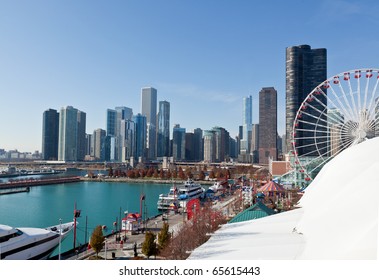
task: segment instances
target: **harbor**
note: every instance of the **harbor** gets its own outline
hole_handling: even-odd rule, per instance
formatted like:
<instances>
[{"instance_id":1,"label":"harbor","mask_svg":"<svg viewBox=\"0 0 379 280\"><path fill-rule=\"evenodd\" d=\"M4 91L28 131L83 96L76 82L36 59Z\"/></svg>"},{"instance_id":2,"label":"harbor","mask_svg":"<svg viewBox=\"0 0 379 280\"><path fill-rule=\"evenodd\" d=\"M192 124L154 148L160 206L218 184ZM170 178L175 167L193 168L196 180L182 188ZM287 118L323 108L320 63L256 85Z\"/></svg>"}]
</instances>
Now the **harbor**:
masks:
<instances>
[{"instance_id":1,"label":"harbor","mask_svg":"<svg viewBox=\"0 0 379 280\"><path fill-rule=\"evenodd\" d=\"M141 183L111 182L99 182L77 181L79 182L63 183L58 184L32 187L29 192L21 192L10 195L0 195L0 201L1 209L7 209L7 211L0 211L0 223L14 227L33 227L44 228L53 224L58 224L60 219L64 222L72 221L74 205L81 210L81 217L77 219L78 223L76 241L78 247L88 242L94 228L98 225L105 225L104 235L110 235L114 229L113 225L116 220L120 221L124 216L124 212L134 213L140 211L140 194L145 194L146 199L143 211L144 217L154 217L160 214L157 208L157 201L160 193L167 193L171 185L163 184ZM62 243L62 253L73 249L73 236L71 233ZM58 255L58 250L55 250L51 256Z\"/></svg>"},{"instance_id":2,"label":"harbor","mask_svg":"<svg viewBox=\"0 0 379 280\"><path fill-rule=\"evenodd\" d=\"M65 222L73 221L72 211L75 204L82 214L77 220L78 224L76 234L75 245L72 233L62 242L61 251L55 250L51 257L56 260L60 252L63 259L86 258L94 253L87 248L91 234L96 226L101 225L105 236L107 236L107 246L108 254L114 253L113 258L129 258L131 248L136 244L139 251L145 237L144 232L149 231L156 233L160 231L165 220L168 224L173 235L187 219L187 214L183 208L173 211L159 211L157 205L160 195L167 193L172 189L174 183L168 184L157 183L157 181L141 180L137 183L126 180L118 180L104 181L97 179L90 179L78 176L70 177L52 178L48 176L36 179L29 178L15 182L1 183L0 194L12 193L12 195L0 196L0 203L3 209L13 209L9 211L1 211L0 216L1 223L16 227L37 227L44 228L49 225L56 224L61 220ZM143 228L134 234L130 234L125 231L120 230L119 223L126 217L127 213L141 213ZM145 198L141 207L141 196ZM113 255L105 256L110 259ZM49 187L50 183L55 185ZM221 201L218 206L222 205Z\"/></svg>"}]
</instances>

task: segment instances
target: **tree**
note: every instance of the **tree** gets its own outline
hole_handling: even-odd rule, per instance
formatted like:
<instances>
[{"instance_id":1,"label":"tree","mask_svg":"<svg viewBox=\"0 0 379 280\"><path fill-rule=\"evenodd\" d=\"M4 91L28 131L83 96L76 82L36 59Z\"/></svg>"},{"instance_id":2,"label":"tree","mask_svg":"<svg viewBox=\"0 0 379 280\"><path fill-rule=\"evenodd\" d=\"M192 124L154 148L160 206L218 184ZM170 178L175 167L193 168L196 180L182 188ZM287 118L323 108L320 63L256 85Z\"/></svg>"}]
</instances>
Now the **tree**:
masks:
<instances>
[{"instance_id":1,"label":"tree","mask_svg":"<svg viewBox=\"0 0 379 280\"><path fill-rule=\"evenodd\" d=\"M142 245L142 253L147 256L148 260L150 256L155 255L156 255L157 251L157 248L155 240L155 235L151 232L150 231L145 234L145 239Z\"/></svg>"},{"instance_id":2,"label":"tree","mask_svg":"<svg viewBox=\"0 0 379 280\"><path fill-rule=\"evenodd\" d=\"M178 175L180 179L185 179L185 175L182 168L180 166L179 168Z\"/></svg>"},{"instance_id":3,"label":"tree","mask_svg":"<svg viewBox=\"0 0 379 280\"><path fill-rule=\"evenodd\" d=\"M96 252L96 256L98 256L98 253L102 250L104 245L105 237L103 236L102 227L101 225L98 225L94 230L91 237L90 241L90 245L92 249Z\"/></svg>"},{"instance_id":4,"label":"tree","mask_svg":"<svg viewBox=\"0 0 379 280\"><path fill-rule=\"evenodd\" d=\"M160 169L159 176L162 180L163 179L165 178L165 173L163 169Z\"/></svg>"},{"instance_id":5,"label":"tree","mask_svg":"<svg viewBox=\"0 0 379 280\"><path fill-rule=\"evenodd\" d=\"M113 170L111 166L108 171L108 175L109 177L113 177Z\"/></svg>"},{"instance_id":6,"label":"tree","mask_svg":"<svg viewBox=\"0 0 379 280\"><path fill-rule=\"evenodd\" d=\"M158 243L159 249L164 249L168 244L170 240L171 236L169 232L169 224L165 222L161 230L158 235Z\"/></svg>"},{"instance_id":7,"label":"tree","mask_svg":"<svg viewBox=\"0 0 379 280\"><path fill-rule=\"evenodd\" d=\"M199 175L198 176L199 181L200 180L204 180L205 179L205 175L204 171L200 171Z\"/></svg>"}]
</instances>

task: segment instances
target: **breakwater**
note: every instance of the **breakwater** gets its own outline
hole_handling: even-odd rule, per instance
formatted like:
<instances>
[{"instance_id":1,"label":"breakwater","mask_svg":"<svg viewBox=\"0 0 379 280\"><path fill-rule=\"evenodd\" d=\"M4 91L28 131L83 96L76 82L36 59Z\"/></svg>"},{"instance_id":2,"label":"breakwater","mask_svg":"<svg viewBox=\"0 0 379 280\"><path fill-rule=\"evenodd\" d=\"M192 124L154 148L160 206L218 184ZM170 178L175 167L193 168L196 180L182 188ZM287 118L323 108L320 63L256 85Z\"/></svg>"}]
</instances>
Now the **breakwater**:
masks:
<instances>
[{"instance_id":1,"label":"breakwater","mask_svg":"<svg viewBox=\"0 0 379 280\"><path fill-rule=\"evenodd\" d=\"M132 183L153 184L167 184L178 185L182 184L187 180L183 179L166 179L144 178L136 178L120 177L116 178L110 177L101 177L97 178L81 177L80 179L81 181L98 182L104 182L117 183L115 182ZM215 181L214 181L197 180L196 182L202 185L210 185L214 184Z\"/></svg>"},{"instance_id":2,"label":"breakwater","mask_svg":"<svg viewBox=\"0 0 379 280\"><path fill-rule=\"evenodd\" d=\"M55 184L70 183L78 182L80 181L80 177L78 176L74 176L76 177L65 177L53 178L35 179L31 179L14 181L2 183L0 183L0 189L1 191L8 190L15 190L17 189L38 186Z\"/></svg>"}]
</instances>

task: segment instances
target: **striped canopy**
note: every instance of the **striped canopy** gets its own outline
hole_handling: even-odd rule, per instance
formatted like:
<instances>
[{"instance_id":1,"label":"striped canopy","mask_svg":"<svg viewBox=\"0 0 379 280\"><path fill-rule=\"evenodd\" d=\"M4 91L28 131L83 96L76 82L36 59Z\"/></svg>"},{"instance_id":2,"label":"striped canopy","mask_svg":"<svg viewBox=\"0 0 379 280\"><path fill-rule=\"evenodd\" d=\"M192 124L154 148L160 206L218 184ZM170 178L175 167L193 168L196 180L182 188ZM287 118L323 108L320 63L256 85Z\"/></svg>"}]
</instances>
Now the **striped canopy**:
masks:
<instances>
[{"instance_id":1,"label":"striped canopy","mask_svg":"<svg viewBox=\"0 0 379 280\"><path fill-rule=\"evenodd\" d=\"M271 181L267 183L260 188L259 187L258 192L285 192L285 190L282 185L279 184L273 181Z\"/></svg>"}]
</instances>

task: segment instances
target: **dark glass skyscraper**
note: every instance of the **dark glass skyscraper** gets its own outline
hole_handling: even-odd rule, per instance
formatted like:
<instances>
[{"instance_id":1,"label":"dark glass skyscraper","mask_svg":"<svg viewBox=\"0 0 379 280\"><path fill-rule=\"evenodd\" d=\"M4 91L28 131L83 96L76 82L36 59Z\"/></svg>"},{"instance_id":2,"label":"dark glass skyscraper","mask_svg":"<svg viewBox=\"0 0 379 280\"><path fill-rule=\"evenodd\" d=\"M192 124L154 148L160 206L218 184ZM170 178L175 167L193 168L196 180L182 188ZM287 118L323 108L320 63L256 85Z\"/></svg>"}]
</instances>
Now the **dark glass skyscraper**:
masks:
<instances>
[{"instance_id":1,"label":"dark glass skyscraper","mask_svg":"<svg viewBox=\"0 0 379 280\"><path fill-rule=\"evenodd\" d=\"M293 124L298 110L301 104L310 92L321 83L327 79L327 52L325 48L313 49L308 45L300 45L286 48L286 139L287 151L292 150L291 140L293 136ZM295 137L318 137L311 131L315 128L305 123L299 123ZM313 109L306 112L312 116L303 116L304 122L314 122L317 118L326 119L326 117ZM304 155L313 156L312 150L308 147L306 139L296 145L303 147L297 151L299 155ZM316 108L320 107L319 102L313 101L311 105ZM326 143L320 143L320 149L326 149ZM324 97L320 96L319 100L326 104L326 100L323 100ZM318 132L322 134L323 132Z\"/></svg>"},{"instance_id":2,"label":"dark glass skyscraper","mask_svg":"<svg viewBox=\"0 0 379 280\"><path fill-rule=\"evenodd\" d=\"M185 160L185 140L186 130L185 128L181 128L179 124L176 124L173 129L173 159L176 161L180 161Z\"/></svg>"},{"instance_id":3,"label":"dark glass skyscraper","mask_svg":"<svg viewBox=\"0 0 379 280\"><path fill-rule=\"evenodd\" d=\"M146 135L147 127L146 116L139 114L136 115L132 117L135 124L135 140L136 138L134 157L139 160L139 157L144 158L146 157Z\"/></svg>"},{"instance_id":4,"label":"dark glass skyscraper","mask_svg":"<svg viewBox=\"0 0 379 280\"><path fill-rule=\"evenodd\" d=\"M59 114L55 109L50 109L43 112L42 145L42 159L47 160L58 160L58 150L59 128Z\"/></svg>"},{"instance_id":5,"label":"dark glass skyscraper","mask_svg":"<svg viewBox=\"0 0 379 280\"><path fill-rule=\"evenodd\" d=\"M259 93L259 139L258 143L259 147L259 163L264 164L269 164L269 157L273 157L273 160L277 160L277 91L272 87L262 88L262 89Z\"/></svg>"}]
</instances>

